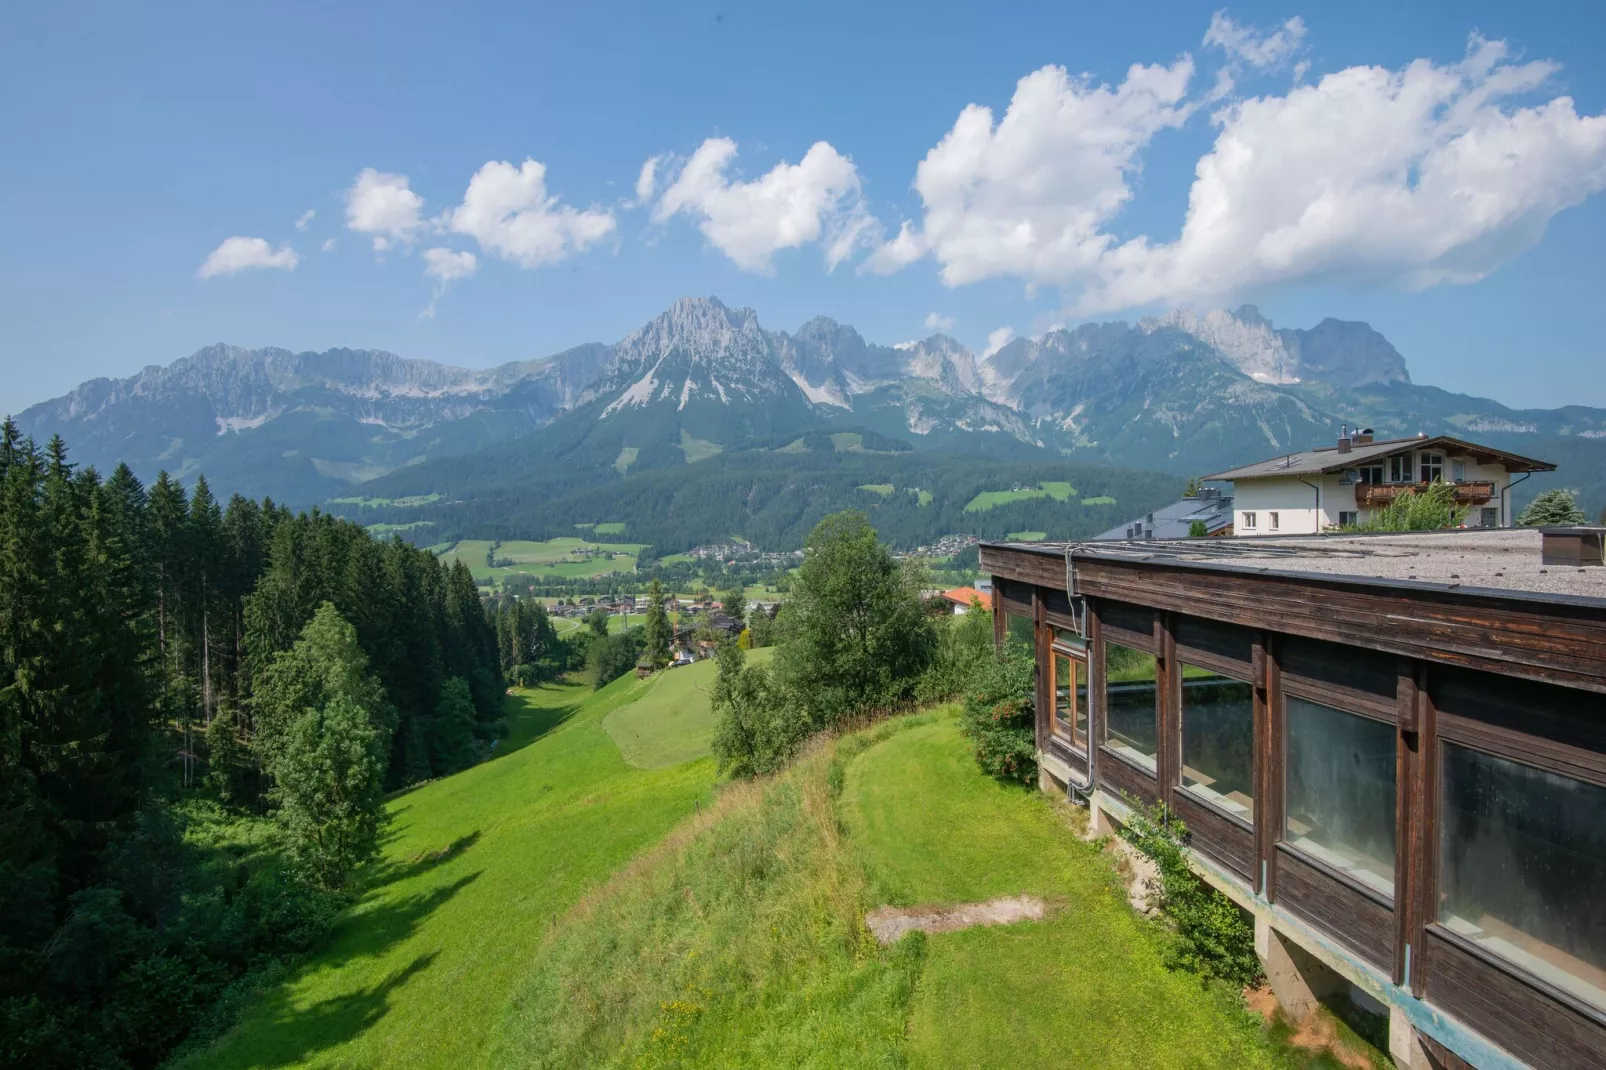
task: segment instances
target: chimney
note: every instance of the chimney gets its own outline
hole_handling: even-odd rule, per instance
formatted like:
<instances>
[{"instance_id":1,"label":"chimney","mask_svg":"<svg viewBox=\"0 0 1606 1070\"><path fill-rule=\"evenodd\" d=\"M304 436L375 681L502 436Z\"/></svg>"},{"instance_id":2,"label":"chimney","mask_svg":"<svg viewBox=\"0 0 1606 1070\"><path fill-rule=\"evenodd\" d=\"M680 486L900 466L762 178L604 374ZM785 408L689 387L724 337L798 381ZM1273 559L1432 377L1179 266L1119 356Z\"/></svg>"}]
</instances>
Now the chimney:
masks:
<instances>
[{"instance_id":1,"label":"chimney","mask_svg":"<svg viewBox=\"0 0 1606 1070\"><path fill-rule=\"evenodd\" d=\"M1341 454L1346 454L1351 452L1352 441L1349 432L1347 424L1342 424L1340 435L1337 440L1337 452Z\"/></svg>"},{"instance_id":2,"label":"chimney","mask_svg":"<svg viewBox=\"0 0 1606 1070\"><path fill-rule=\"evenodd\" d=\"M1372 444L1374 437L1374 432L1372 428L1368 427L1357 431L1353 438L1354 445L1368 445Z\"/></svg>"}]
</instances>

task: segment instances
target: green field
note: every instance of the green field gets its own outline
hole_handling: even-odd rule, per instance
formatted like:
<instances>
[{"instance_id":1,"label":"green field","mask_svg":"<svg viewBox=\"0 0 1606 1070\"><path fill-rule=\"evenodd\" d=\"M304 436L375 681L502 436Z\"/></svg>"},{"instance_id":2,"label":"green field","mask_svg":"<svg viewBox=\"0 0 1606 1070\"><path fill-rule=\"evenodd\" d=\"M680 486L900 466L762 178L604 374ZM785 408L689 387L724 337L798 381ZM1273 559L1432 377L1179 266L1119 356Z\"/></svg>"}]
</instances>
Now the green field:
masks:
<instances>
[{"instance_id":1,"label":"green field","mask_svg":"<svg viewBox=\"0 0 1606 1070\"><path fill-rule=\"evenodd\" d=\"M883 484L870 484L860 485L855 489L876 494L883 497L891 495L895 489L893 484L889 483Z\"/></svg>"},{"instance_id":2,"label":"green field","mask_svg":"<svg viewBox=\"0 0 1606 1070\"><path fill-rule=\"evenodd\" d=\"M661 671L650 678L648 690L637 700L614 710L603 720L603 726L630 764L641 769L654 769L689 762L708 755L717 720L709 704L709 693L716 674L716 664L710 659L685 666ZM773 648L763 648L749 653L751 663L766 664L773 654Z\"/></svg>"},{"instance_id":3,"label":"green field","mask_svg":"<svg viewBox=\"0 0 1606 1070\"><path fill-rule=\"evenodd\" d=\"M622 447L620 452L614 463L615 470L622 475L626 473L636 460L639 454L639 447Z\"/></svg>"},{"instance_id":4,"label":"green field","mask_svg":"<svg viewBox=\"0 0 1606 1070\"><path fill-rule=\"evenodd\" d=\"M914 491L917 494L918 506L924 506L930 505L934 500L934 496L929 490L915 488Z\"/></svg>"},{"instance_id":5,"label":"green field","mask_svg":"<svg viewBox=\"0 0 1606 1070\"><path fill-rule=\"evenodd\" d=\"M1085 506L1113 505L1117 504L1117 500L1113 497L1109 496L1094 496L1081 499L1081 504Z\"/></svg>"},{"instance_id":6,"label":"green field","mask_svg":"<svg viewBox=\"0 0 1606 1070\"><path fill-rule=\"evenodd\" d=\"M1017 502L1048 498L1064 503L1076 494L1075 488L1068 482L1047 481L1034 488L1027 488L998 491L986 491L979 493L966 504L964 512L986 511L996 507Z\"/></svg>"},{"instance_id":7,"label":"green field","mask_svg":"<svg viewBox=\"0 0 1606 1070\"><path fill-rule=\"evenodd\" d=\"M375 536L386 536L390 534L422 529L433 526L433 522L425 521L416 521L402 524L388 523L377 523L366 525L366 530Z\"/></svg>"},{"instance_id":8,"label":"green field","mask_svg":"<svg viewBox=\"0 0 1606 1070\"><path fill-rule=\"evenodd\" d=\"M1010 540L1030 542L1041 541L1047 538L1047 533L1042 531L1024 531L1010 533L1005 537Z\"/></svg>"},{"instance_id":9,"label":"green field","mask_svg":"<svg viewBox=\"0 0 1606 1070\"><path fill-rule=\"evenodd\" d=\"M600 535L620 535L624 534L626 526L624 522L607 522L595 524L593 529L594 533Z\"/></svg>"},{"instance_id":10,"label":"green field","mask_svg":"<svg viewBox=\"0 0 1606 1070\"><path fill-rule=\"evenodd\" d=\"M572 684L519 693L507 700L512 730L495 760L396 797L381 863L359 905L340 922L330 944L315 958L257 994L239 1025L215 1046L180 1065L197 1068L336 1067L472 1067L497 1065L485 1052L492 1028L510 1008L509 996L538 960L553 925L583 894L710 799L712 761L646 772L626 763L600 723L611 709L640 695L648 686L628 675L600 692Z\"/></svg>"},{"instance_id":11,"label":"green field","mask_svg":"<svg viewBox=\"0 0 1606 1070\"><path fill-rule=\"evenodd\" d=\"M645 544L614 543L569 537L538 542L532 541L505 541L495 550L495 558L513 561L511 565L494 568L486 566L486 555L492 544L485 540L462 540L445 548L431 547L448 566L455 559L462 559L477 580L488 577L498 579L517 574L579 578L610 574L635 573L638 555ZM581 548L589 548L607 554L623 554L619 557L597 556L582 558L574 553ZM597 524L596 531L614 526Z\"/></svg>"},{"instance_id":12,"label":"green field","mask_svg":"<svg viewBox=\"0 0 1606 1070\"><path fill-rule=\"evenodd\" d=\"M682 428L680 443L687 463L693 463L715 455L723 451L723 446L711 441L696 439Z\"/></svg>"},{"instance_id":13,"label":"green field","mask_svg":"<svg viewBox=\"0 0 1606 1070\"><path fill-rule=\"evenodd\" d=\"M437 493L423 495L415 495L398 498L364 497L359 496L330 499L330 504L353 505L369 508L388 507L415 507L429 504L440 499L441 495Z\"/></svg>"}]
</instances>

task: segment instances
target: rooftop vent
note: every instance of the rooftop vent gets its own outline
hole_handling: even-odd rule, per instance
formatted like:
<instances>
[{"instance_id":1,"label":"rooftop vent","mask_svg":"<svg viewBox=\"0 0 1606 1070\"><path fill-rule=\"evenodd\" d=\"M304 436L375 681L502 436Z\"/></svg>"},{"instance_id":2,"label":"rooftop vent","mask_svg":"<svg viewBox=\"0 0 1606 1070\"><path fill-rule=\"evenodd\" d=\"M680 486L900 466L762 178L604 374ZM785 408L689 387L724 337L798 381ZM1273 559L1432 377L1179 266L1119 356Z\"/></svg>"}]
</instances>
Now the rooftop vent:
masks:
<instances>
[{"instance_id":1,"label":"rooftop vent","mask_svg":"<svg viewBox=\"0 0 1606 1070\"><path fill-rule=\"evenodd\" d=\"M1541 529L1542 564L1549 565L1586 567L1603 565L1603 545L1606 541L1606 527L1554 527Z\"/></svg>"},{"instance_id":2,"label":"rooftop vent","mask_svg":"<svg viewBox=\"0 0 1606 1070\"><path fill-rule=\"evenodd\" d=\"M1372 444L1374 437L1374 432L1372 428L1368 427L1357 431L1353 437L1353 443L1356 445L1367 445Z\"/></svg>"}]
</instances>

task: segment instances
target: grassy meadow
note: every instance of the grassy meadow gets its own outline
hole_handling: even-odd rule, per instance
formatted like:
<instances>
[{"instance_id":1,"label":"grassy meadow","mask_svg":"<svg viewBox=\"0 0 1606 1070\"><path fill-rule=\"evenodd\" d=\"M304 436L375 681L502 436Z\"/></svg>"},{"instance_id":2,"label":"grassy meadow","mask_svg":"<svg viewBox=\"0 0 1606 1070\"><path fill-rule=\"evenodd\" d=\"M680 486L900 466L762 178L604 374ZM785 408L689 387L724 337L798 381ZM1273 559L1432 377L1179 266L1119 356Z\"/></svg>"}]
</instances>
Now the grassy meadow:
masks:
<instances>
[{"instance_id":1,"label":"grassy meadow","mask_svg":"<svg viewBox=\"0 0 1606 1070\"><path fill-rule=\"evenodd\" d=\"M486 540L464 540L433 548L445 565L460 558L468 566L475 579L500 579L517 574L574 578L585 578L602 575L634 573L643 544L605 542L579 537L563 537L544 541L505 541L498 546L494 555L497 560L507 559L511 564L492 568L486 564L487 552L493 544ZM602 535L624 530L621 523L596 524L595 529ZM597 556L581 557L575 552L587 548L599 552Z\"/></svg>"},{"instance_id":2,"label":"grassy meadow","mask_svg":"<svg viewBox=\"0 0 1606 1070\"><path fill-rule=\"evenodd\" d=\"M1163 967L1164 927L1131 912L1107 854L1073 835L1082 817L1059 800L983 777L959 733L953 707L898 718L835 740L817 741L787 772L760 782L719 783L709 757L708 663L639 681L628 675L596 693L568 684L510 694L511 733L492 761L395 797L382 864L324 952L251 995L240 1023L209 1050L192 1053L181 1067L821 1067L1289 1068L1330 1065L1289 1049L1230 993ZM1026 892L1050 904L1046 920L876 942L862 920L877 905L953 905Z\"/></svg>"}]
</instances>

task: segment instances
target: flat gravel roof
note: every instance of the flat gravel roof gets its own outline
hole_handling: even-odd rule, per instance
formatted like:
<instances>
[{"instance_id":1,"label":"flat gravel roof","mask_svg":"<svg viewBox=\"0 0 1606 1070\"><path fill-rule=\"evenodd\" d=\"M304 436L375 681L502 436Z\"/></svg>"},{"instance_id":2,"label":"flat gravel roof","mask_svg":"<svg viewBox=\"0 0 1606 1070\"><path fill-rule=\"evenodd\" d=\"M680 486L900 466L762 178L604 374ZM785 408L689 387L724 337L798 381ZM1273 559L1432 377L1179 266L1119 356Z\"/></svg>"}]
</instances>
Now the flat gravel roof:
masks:
<instances>
[{"instance_id":1,"label":"flat gravel roof","mask_svg":"<svg viewBox=\"0 0 1606 1070\"><path fill-rule=\"evenodd\" d=\"M1537 528L1513 528L1409 533L1250 537L1062 543L1002 544L1061 555L1071 545L1079 559L1146 560L1267 572L1331 575L1335 578L1417 582L1446 586L1599 599L1606 603L1606 567L1543 565L1541 558L1541 534Z\"/></svg>"}]
</instances>

